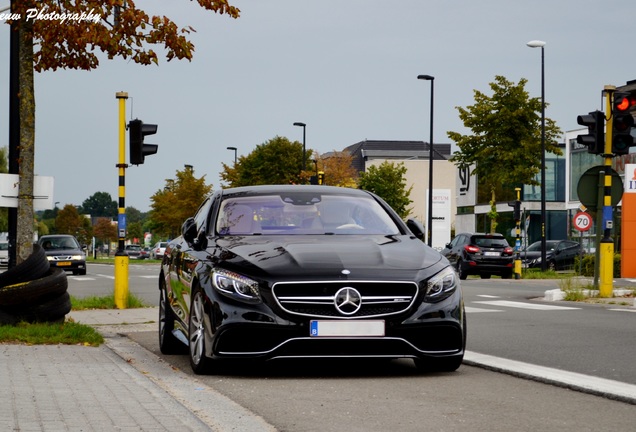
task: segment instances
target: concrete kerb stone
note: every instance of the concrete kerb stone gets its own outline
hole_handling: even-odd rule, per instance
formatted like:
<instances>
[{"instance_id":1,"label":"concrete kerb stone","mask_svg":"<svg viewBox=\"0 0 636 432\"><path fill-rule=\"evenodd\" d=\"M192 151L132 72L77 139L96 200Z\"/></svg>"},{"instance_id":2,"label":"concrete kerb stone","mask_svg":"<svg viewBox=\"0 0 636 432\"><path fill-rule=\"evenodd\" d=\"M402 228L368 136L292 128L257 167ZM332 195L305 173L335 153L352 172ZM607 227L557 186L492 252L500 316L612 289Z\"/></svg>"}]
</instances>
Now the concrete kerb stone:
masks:
<instances>
[{"instance_id":1,"label":"concrete kerb stone","mask_svg":"<svg viewBox=\"0 0 636 432\"><path fill-rule=\"evenodd\" d=\"M190 375L173 368L159 357L127 337L127 334L143 331L157 331L158 307L115 310L71 311L70 316L74 321L92 326L104 336L106 346L114 353L190 411L212 430L220 432L233 431L261 432L276 431L276 429L262 418L241 406Z\"/></svg>"}]
</instances>

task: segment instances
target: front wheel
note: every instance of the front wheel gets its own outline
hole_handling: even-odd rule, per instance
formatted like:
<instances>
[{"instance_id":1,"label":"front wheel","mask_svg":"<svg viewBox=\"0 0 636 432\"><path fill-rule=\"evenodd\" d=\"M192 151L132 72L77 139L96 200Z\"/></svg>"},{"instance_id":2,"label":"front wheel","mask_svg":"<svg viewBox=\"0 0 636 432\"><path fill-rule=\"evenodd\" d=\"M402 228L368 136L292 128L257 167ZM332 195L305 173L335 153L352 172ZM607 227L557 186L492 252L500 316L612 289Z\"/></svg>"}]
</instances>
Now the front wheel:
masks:
<instances>
[{"instance_id":1,"label":"front wheel","mask_svg":"<svg viewBox=\"0 0 636 432\"><path fill-rule=\"evenodd\" d=\"M190 312L189 323L189 335L188 339L189 345L189 354L191 367L195 374L206 374L211 368L212 360L206 356L205 336L206 330L204 294L200 287L194 290Z\"/></svg>"},{"instance_id":2,"label":"front wheel","mask_svg":"<svg viewBox=\"0 0 636 432\"><path fill-rule=\"evenodd\" d=\"M165 283L162 276L160 283L159 324L159 346L162 353L167 355L180 353L185 346L173 335L175 317L168 299Z\"/></svg>"}]
</instances>

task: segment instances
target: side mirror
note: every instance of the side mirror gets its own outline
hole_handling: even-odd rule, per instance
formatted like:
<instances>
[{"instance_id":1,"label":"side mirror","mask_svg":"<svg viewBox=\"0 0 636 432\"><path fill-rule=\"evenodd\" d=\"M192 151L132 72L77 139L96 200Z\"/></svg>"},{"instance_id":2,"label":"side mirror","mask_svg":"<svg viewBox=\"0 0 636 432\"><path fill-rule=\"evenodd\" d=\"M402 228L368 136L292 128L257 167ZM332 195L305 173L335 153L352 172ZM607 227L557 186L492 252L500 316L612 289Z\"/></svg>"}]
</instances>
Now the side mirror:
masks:
<instances>
[{"instance_id":1,"label":"side mirror","mask_svg":"<svg viewBox=\"0 0 636 432\"><path fill-rule=\"evenodd\" d=\"M184 240L190 244L193 243L197 236L196 225L193 217L188 217L182 225L182 229L181 229Z\"/></svg>"},{"instance_id":2,"label":"side mirror","mask_svg":"<svg viewBox=\"0 0 636 432\"><path fill-rule=\"evenodd\" d=\"M408 219L406 222L407 226L414 236L419 239L422 240L424 239L424 229L421 223L416 219Z\"/></svg>"}]
</instances>

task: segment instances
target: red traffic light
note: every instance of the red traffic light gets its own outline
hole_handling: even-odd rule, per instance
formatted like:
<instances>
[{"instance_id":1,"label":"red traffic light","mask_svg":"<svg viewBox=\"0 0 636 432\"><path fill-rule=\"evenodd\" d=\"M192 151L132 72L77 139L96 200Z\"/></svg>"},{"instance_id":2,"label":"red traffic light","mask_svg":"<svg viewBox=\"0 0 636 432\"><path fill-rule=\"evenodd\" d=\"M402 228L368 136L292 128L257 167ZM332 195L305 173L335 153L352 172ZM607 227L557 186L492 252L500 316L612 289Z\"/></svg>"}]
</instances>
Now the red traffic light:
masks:
<instances>
[{"instance_id":1,"label":"red traffic light","mask_svg":"<svg viewBox=\"0 0 636 432\"><path fill-rule=\"evenodd\" d=\"M636 104L636 98L632 97L630 93L616 92L614 95L614 107L615 111L620 112L626 112L633 108Z\"/></svg>"}]
</instances>

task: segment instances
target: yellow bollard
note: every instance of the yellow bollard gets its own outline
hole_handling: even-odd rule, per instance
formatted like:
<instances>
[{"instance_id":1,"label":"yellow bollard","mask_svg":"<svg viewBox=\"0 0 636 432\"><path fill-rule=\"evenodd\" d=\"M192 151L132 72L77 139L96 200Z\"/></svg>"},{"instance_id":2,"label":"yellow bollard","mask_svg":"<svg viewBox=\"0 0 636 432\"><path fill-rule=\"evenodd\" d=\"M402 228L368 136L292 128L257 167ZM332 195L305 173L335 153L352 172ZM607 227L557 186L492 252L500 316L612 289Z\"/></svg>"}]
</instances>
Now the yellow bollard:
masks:
<instances>
[{"instance_id":1,"label":"yellow bollard","mask_svg":"<svg viewBox=\"0 0 636 432\"><path fill-rule=\"evenodd\" d=\"M126 309L128 302L128 284L129 258L127 254L115 256L115 275L114 297L115 307L118 309Z\"/></svg>"},{"instance_id":2,"label":"yellow bollard","mask_svg":"<svg viewBox=\"0 0 636 432\"><path fill-rule=\"evenodd\" d=\"M600 246L600 265L599 269L600 275L599 296L603 298L609 298L613 296L613 266L614 246L613 242L605 242L601 241Z\"/></svg>"}]
</instances>

